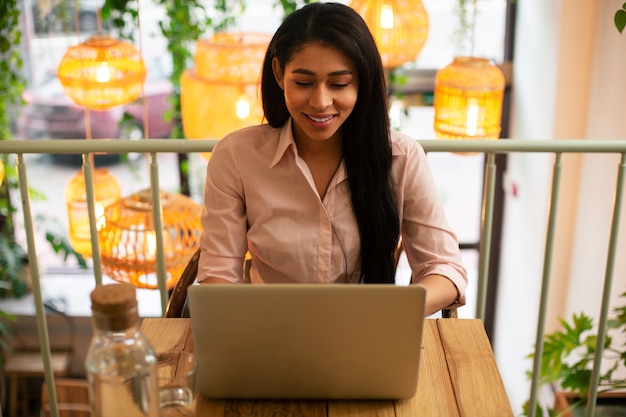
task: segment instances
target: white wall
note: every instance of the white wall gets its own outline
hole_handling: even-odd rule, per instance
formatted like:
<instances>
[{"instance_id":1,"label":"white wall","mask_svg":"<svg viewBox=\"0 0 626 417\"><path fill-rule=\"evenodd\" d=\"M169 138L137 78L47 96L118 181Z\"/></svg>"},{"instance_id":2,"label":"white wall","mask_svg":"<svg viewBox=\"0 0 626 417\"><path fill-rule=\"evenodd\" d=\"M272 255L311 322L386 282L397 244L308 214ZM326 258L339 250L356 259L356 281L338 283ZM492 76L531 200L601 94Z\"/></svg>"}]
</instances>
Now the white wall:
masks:
<instances>
[{"instance_id":1,"label":"white wall","mask_svg":"<svg viewBox=\"0 0 626 417\"><path fill-rule=\"evenodd\" d=\"M514 62L514 82L511 137L527 139L622 139L625 131L626 35L620 36L613 24L613 14L623 5L621 0L528 0L517 2L517 28ZM533 155L510 157L506 184L517 184L519 192L515 197L509 191L506 195L500 278L494 348L503 379L515 413L520 412L522 404L529 398L530 384L523 373L532 368L532 362L523 358L534 348L542 274L549 187L552 173L552 157ZM564 165L553 271L549 303L547 329L553 329L556 316L570 317L571 312L585 310L588 314L597 316L600 308L602 285L606 262L607 241L616 174L616 158L602 156L565 156L563 160ZM613 299L626 288L624 261L618 256L613 294ZM624 253L622 243L617 253Z\"/></svg>"},{"instance_id":2,"label":"white wall","mask_svg":"<svg viewBox=\"0 0 626 417\"><path fill-rule=\"evenodd\" d=\"M526 370L530 369L528 361L523 359L532 351L536 324L544 246L536 243L545 241L545 212L550 174L550 161L544 156L526 155L509 157L505 184L515 184L518 190L517 197L513 196L510 189L506 190L501 256L501 265L495 330L494 349L506 390L516 414L521 410L521 406L528 397L529 387L524 377ZM529 0L517 3L517 29L514 62L511 136L530 139L544 139L552 137L555 96L553 87L555 83L558 51L558 18L560 11L560 1Z\"/></svg>"},{"instance_id":3,"label":"white wall","mask_svg":"<svg viewBox=\"0 0 626 417\"><path fill-rule=\"evenodd\" d=\"M568 295L567 314L585 309L593 313L600 311L597 301L601 298L606 264L606 254L610 223L612 217L618 158L601 155L585 157L582 164L578 215L576 221L576 233L572 258L571 279ZM621 35L613 28L612 20L608 21L603 17L611 15L624 4L621 0L598 2L597 25L593 56L593 70L589 100L589 115L586 137L593 139L625 140L626 135L626 34ZM618 295L626 290L626 266L623 255L626 242L624 242L626 215L622 213L621 238L618 242L616 271L612 294L614 302ZM589 241L603 243L592 246Z\"/></svg>"}]
</instances>

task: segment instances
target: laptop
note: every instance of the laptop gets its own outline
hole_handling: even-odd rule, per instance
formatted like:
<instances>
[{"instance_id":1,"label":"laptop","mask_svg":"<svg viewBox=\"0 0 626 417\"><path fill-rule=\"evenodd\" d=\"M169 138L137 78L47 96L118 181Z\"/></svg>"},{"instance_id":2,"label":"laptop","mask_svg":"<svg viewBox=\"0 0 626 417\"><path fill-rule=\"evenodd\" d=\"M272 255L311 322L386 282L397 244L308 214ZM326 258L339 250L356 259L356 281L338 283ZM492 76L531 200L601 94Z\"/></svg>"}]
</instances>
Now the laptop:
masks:
<instances>
[{"instance_id":1,"label":"laptop","mask_svg":"<svg viewBox=\"0 0 626 417\"><path fill-rule=\"evenodd\" d=\"M291 399L404 399L413 397L416 391L425 307L425 289L417 284L408 286L341 284L203 284L189 286L188 296L193 338L198 366L197 391L206 398Z\"/></svg>"}]
</instances>

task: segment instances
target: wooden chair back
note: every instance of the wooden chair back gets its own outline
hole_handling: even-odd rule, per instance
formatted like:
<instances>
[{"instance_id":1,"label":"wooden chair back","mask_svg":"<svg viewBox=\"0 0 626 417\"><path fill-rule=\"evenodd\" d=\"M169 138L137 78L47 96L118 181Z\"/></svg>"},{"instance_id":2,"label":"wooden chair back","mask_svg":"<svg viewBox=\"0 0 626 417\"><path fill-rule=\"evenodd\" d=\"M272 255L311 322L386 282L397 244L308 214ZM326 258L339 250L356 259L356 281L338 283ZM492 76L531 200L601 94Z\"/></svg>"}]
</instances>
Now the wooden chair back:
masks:
<instances>
[{"instance_id":1,"label":"wooden chair back","mask_svg":"<svg viewBox=\"0 0 626 417\"><path fill-rule=\"evenodd\" d=\"M190 258L178 281L170 294L165 314L165 318L178 318L187 316L187 290L189 286L193 284L196 278L198 270L198 265L200 254L200 249L197 249Z\"/></svg>"}]
</instances>

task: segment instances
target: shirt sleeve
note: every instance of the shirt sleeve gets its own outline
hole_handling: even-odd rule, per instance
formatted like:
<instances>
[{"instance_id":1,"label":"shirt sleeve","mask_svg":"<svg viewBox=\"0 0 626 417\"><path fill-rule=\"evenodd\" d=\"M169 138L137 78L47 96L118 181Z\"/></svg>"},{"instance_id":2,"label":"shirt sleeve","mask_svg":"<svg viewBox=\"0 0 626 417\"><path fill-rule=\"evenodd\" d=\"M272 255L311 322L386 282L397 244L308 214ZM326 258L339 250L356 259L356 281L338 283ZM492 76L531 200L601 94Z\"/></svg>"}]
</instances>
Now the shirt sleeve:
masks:
<instances>
[{"instance_id":1,"label":"shirt sleeve","mask_svg":"<svg viewBox=\"0 0 626 417\"><path fill-rule=\"evenodd\" d=\"M203 230L200 240L201 256L200 254L197 282L201 282L205 279L211 277L223 279L235 283L242 282L243 267L244 257L247 249L246 230L246 220L244 194L235 144L230 135L219 141L212 153L208 163L204 191L204 203L201 218Z\"/></svg>"},{"instance_id":2,"label":"shirt sleeve","mask_svg":"<svg viewBox=\"0 0 626 417\"><path fill-rule=\"evenodd\" d=\"M394 152L394 164L393 168L402 220L402 238L408 261L412 271L412 282L417 283L428 275L437 274L445 276L455 284L460 295L455 305L465 305L465 295L467 284L467 272L462 264L457 236L450 227L424 151L420 144L414 140L403 136L395 142L401 152Z\"/></svg>"}]
</instances>

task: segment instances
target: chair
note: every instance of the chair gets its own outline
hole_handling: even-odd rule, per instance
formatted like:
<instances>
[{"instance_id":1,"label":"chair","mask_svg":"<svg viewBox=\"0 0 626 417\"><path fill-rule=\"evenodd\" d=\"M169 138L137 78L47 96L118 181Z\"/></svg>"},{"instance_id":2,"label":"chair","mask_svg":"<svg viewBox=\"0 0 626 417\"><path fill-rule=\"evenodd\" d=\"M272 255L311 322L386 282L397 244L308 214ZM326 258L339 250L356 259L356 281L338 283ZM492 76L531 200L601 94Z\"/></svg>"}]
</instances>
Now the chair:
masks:
<instances>
[{"instance_id":1,"label":"chair","mask_svg":"<svg viewBox=\"0 0 626 417\"><path fill-rule=\"evenodd\" d=\"M198 265L200 254L200 249L197 249L191 256L178 281L172 291L170 295L165 314L165 318L175 318L187 316L187 290L189 286L193 284L196 278L198 269Z\"/></svg>"},{"instance_id":2,"label":"chair","mask_svg":"<svg viewBox=\"0 0 626 417\"><path fill-rule=\"evenodd\" d=\"M172 291L170 295L168 303L166 307L165 318L171 318L188 317L187 300L187 290L189 286L193 284L197 276L200 253L200 249L197 249L190 258L178 281ZM248 256L246 256L243 267L244 269L243 273L245 277L249 276L250 260Z\"/></svg>"},{"instance_id":3,"label":"chair","mask_svg":"<svg viewBox=\"0 0 626 417\"><path fill-rule=\"evenodd\" d=\"M197 275L200 253L200 249L197 249L189 260L170 296L168 304L166 308L165 317L167 318L188 317L187 304L187 290L189 286L193 284ZM442 318L457 318L457 309L455 308L442 309ZM401 241L394 255L394 267L397 268L401 255L404 249ZM250 260L247 256L244 265L244 276L247 276L250 268Z\"/></svg>"},{"instance_id":4,"label":"chair","mask_svg":"<svg viewBox=\"0 0 626 417\"><path fill-rule=\"evenodd\" d=\"M55 380L55 386L57 401L57 408L59 417L91 417L91 410L89 396L89 390L88 381L84 379L68 379L60 378ZM42 397L40 417L47 417L51 416L50 405L47 388L44 382L42 385Z\"/></svg>"},{"instance_id":5,"label":"chair","mask_svg":"<svg viewBox=\"0 0 626 417\"><path fill-rule=\"evenodd\" d=\"M9 402L9 417L17 417L20 410L25 415L28 411L28 392L26 383L28 378L44 378L44 366L41 352L37 351L20 351L18 350L8 353L6 359L4 366L4 371L6 378L10 381ZM50 357L52 370L54 377L62 377L68 375L71 356L71 352L61 351L63 352L52 352Z\"/></svg>"}]
</instances>

